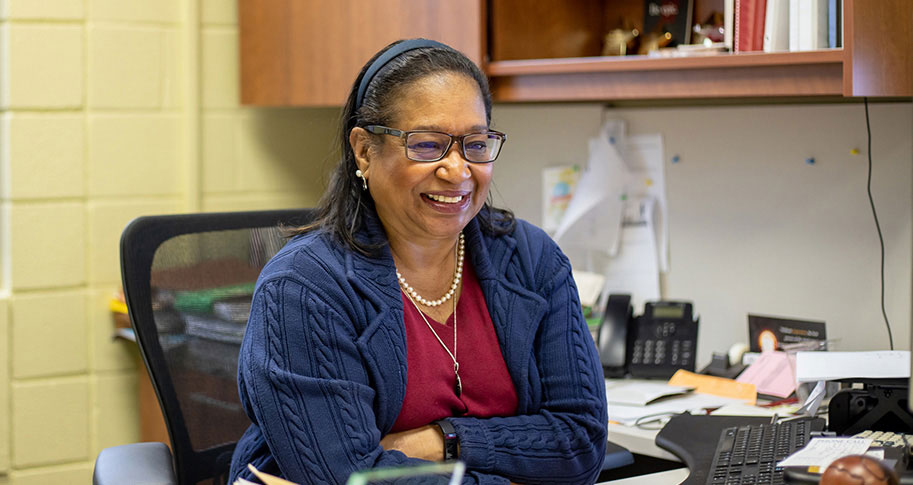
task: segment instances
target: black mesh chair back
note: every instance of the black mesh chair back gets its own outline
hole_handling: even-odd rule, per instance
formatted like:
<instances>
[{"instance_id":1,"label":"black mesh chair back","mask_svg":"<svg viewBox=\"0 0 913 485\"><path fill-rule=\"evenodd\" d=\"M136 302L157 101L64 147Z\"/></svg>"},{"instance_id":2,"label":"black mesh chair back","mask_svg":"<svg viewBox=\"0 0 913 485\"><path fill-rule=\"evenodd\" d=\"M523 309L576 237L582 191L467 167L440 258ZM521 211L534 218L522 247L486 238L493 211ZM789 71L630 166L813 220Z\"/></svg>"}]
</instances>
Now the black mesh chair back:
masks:
<instances>
[{"instance_id":1,"label":"black mesh chair back","mask_svg":"<svg viewBox=\"0 0 913 485\"><path fill-rule=\"evenodd\" d=\"M236 381L238 355L248 316L254 285L262 266L286 243L279 225L298 226L307 223L311 214L309 210L276 210L250 212L190 214L140 217L129 224L121 238L121 267L126 300L132 325L163 414L170 439L176 475L180 484L225 483L231 455L236 443L250 423L240 406Z\"/></svg>"}]
</instances>

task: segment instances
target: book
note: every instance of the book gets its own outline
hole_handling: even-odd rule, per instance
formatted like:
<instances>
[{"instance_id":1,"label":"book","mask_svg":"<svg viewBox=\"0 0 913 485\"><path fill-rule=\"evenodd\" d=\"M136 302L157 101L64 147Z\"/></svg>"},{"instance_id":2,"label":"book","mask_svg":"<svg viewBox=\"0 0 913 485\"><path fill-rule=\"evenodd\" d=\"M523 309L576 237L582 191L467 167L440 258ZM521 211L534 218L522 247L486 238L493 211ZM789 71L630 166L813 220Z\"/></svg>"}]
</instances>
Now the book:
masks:
<instances>
[{"instance_id":1,"label":"book","mask_svg":"<svg viewBox=\"0 0 913 485\"><path fill-rule=\"evenodd\" d=\"M736 52L746 52L763 50L763 40L765 24L767 0L736 0L735 11L735 36L734 40Z\"/></svg>"},{"instance_id":2,"label":"book","mask_svg":"<svg viewBox=\"0 0 913 485\"><path fill-rule=\"evenodd\" d=\"M730 52L734 52L734 28L735 6L735 0L724 0L724 43L726 47Z\"/></svg>"},{"instance_id":3,"label":"book","mask_svg":"<svg viewBox=\"0 0 913 485\"><path fill-rule=\"evenodd\" d=\"M828 47L828 0L790 0L790 50L797 51L803 51L820 49Z\"/></svg>"},{"instance_id":4,"label":"book","mask_svg":"<svg viewBox=\"0 0 913 485\"><path fill-rule=\"evenodd\" d=\"M799 51L799 5L801 0L789 0L789 51Z\"/></svg>"},{"instance_id":5,"label":"book","mask_svg":"<svg viewBox=\"0 0 913 485\"><path fill-rule=\"evenodd\" d=\"M828 44L828 11L827 7L828 0L806 0L800 9L800 18L802 21L800 24L800 50L813 50L826 48Z\"/></svg>"},{"instance_id":6,"label":"book","mask_svg":"<svg viewBox=\"0 0 913 485\"><path fill-rule=\"evenodd\" d=\"M649 0L644 3L645 7L644 26L644 34L659 34L667 32L672 35L669 46L686 44L690 42L692 12L692 0Z\"/></svg>"},{"instance_id":7,"label":"book","mask_svg":"<svg viewBox=\"0 0 913 485\"><path fill-rule=\"evenodd\" d=\"M839 0L829 0L827 8L828 10L828 43L827 47L832 48L837 48L842 47L842 2Z\"/></svg>"},{"instance_id":8,"label":"book","mask_svg":"<svg viewBox=\"0 0 913 485\"><path fill-rule=\"evenodd\" d=\"M770 52L789 51L789 0L767 0L764 30L763 52Z\"/></svg>"}]
</instances>

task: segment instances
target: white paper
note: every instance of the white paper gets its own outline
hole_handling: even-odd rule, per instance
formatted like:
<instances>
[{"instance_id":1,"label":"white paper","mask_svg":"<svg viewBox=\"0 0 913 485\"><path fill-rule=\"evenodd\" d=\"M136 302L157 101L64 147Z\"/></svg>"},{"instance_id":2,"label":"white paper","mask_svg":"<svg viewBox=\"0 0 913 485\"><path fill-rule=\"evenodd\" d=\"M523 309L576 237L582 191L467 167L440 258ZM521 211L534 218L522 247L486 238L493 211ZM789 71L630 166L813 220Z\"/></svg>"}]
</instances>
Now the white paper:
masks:
<instances>
[{"instance_id":1,"label":"white paper","mask_svg":"<svg viewBox=\"0 0 913 485\"><path fill-rule=\"evenodd\" d=\"M634 382L606 388L606 393L607 400L610 406L614 404L632 406L643 406L660 398L690 392L694 388L683 386L674 386L658 382L654 383L646 382Z\"/></svg>"},{"instance_id":2,"label":"white paper","mask_svg":"<svg viewBox=\"0 0 913 485\"><path fill-rule=\"evenodd\" d=\"M622 157L627 166L630 173L630 180L625 190L629 201L653 199L653 210L648 216L651 220L655 239L656 257L658 261L659 271L664 273L669 271L668 244L668 232L667 201L665 193L664 156L662 136L658 134L636 135L626 137L622 149Z\"/></svg>"},{"instance_id":3,"label":"white paper","mask_svg":"<svg viewBox=\"0 0 913 485\"><path fill-rule=\"evenodd\" d=\"M873 441L867 438L813 438L806 446L792 454L777 465L781 467L795 466L800 467L809 467L816 466L823 470L827 468L833 461L845 456L857 454L864 454Z\"/></svg>"},{"instance_id":4,"label":"white paper","mask_svg":"<svg viewBox=\"0 0 913 485\"><path fill-rule=\"evenodd\" d=\"M608 409L609 420L618 422L625 425L634 425L638 419L649 419L655 417L669 416L688 411L703 414L704 410L716 408L729 404L743 402L740 400L704 394L690 393L685 395L662 400L643 406L630 406L609 404Z\"/></svg>"},{"instance_id":5,"label":"white paper","mask_svg":"<svg viewBox=\"0 0 913 485\"><path fill-rule=\"evenodd\" d=\"M817 412L826 394L826 381L818 381L816 385L810 393L804 404L797 412L797 414L805 414L811 416L817 416Z\"/></svg>"},{"instance_id":6,"label":"white paper","mask_svg":"<svg viewBox=\"0 0 913 485\"><path fill-rule=\"evenodd\" d=\"M572 246L614 254L617 248L621 222L622 198L629 176L627 166L622 160L616 147L612 145L603 137L589 139L589 150L588 165L580 177L573 195L555 232L553 239L563 247Z\"/></svg>"},{"instance_id":7,"label":"white paper","mask_svg":"<svg viewBox=\"0 0 913 485\"><path fill-rule=\"evenodd\" d=\"M729 404L711 412L712 415L727 416L747 416L770 417L777 415L777 412L768 408L745 404L746 403L738 403L734 404Z\"/></svg>"},{"instance_id":8,"label":"white paper","mask_svg":"<svg viewBox=\"0 0 913 485\"><path fill-rule=\"evenodd\" d=\"M600 274L576 270L572 271L573 278L578 289L578 293L580 300L581 306L594 306L598 299L601 293L605 283L605 277Z\"/></svg>"},{"instance_id":9,"label":"white paper","mask_svg":"<svg viewBox=\"0 0 913 485\"><path fill-rule=\"evenodd\" d=\"M662 139L660 135L625 136L625 121L609 119L604 122L599 135L589 140L588 165L582 174L560 223L554 233L554 238L571 262L574 269L603 274L607 280L600 297L604 301L610 293L629 293L636 310L642 307L644 301L660 299L659 273L668 270L668 231Z\"/></svg>"},{"instance_id":10,"label":"white paper","mask_svg":"<svg viewBox=\"0 0 913 485\"><path fill-rule=\"evenodd\" d=\"M812 351L812 352L797 352L796 368L797 382L814 382L824 380L833 380L851 378L910 378L910 351L870 351L850 352Z\"/></svg>"},{"instance_id":11,"label":"white paper","mask_svg":"<svg viewBox=\"0 0 913 485\"><path fill-rule=\"evenodd\" d=\"M656 300L660 298L659 267L657 257L655 232L653 228L653 199L647 199L627 202L619 252L609 263L606 272L606 281L604 294L619 293L628 293L632 295L632 304L636 312L642 311L644 301Z\"/></svg>"}]
</instances>

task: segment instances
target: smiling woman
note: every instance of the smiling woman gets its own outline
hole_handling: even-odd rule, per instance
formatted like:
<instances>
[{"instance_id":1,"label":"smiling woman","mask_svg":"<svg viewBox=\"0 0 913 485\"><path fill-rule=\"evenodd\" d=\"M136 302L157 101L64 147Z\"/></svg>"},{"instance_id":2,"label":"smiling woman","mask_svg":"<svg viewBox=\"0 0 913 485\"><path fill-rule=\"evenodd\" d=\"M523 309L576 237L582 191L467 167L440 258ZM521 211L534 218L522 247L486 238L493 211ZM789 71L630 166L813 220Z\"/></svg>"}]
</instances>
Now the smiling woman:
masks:
<instances>
[{"instance_id":1,"label":"smiling woman","mask_svg":"<svg viewBox=\"0 0 913 485\"><path fill-rule=\"evenodd\" d=\"M342 157L318 209L316 222L303 228L265 268L259 279L238 365L241 400L253 423L237 446L232 464L232 479L247 475L246 464L300 483L341 483L357 470L459 458L468 467L464 483L592 483L599 472L605 450L607 417L601 369L584 320L567 259L542 231L487 203L493 167L507 136L490 128L491 98L485 76L463 54L435 41L415 39L390 44L365 65L355 82L343 113L340 137Z\"/></svg>"}]
</instances>

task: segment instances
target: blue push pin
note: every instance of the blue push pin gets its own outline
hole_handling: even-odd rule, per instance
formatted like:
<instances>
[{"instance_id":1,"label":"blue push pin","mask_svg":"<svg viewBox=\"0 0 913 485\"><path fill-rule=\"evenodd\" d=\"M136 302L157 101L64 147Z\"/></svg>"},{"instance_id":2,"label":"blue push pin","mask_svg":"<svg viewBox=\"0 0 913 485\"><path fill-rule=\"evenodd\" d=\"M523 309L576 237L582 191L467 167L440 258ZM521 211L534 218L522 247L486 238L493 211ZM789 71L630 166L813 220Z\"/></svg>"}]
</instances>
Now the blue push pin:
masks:
<instances>
[{"instance_id":1,"label":"blue push pin","mask_svg":"<svg viewBox=\"0 0 913 485\"><path fill-rule=\"evenodd\" d=\"M678 163L680 160L680 156L678 155L674 155L671 160L673 164Z\"/></svg>"},{"instance_id":2,"label":"blue push pin","mask_svg":"<svg viewBox=\"0 0 913 485\"><path fill-rule=\"evenodd\" d=\"M805 163L809 165L814 165L815 163L815 159L812 157L810 157L805 159Z\"/></svg>"},{"instance_id":3,"label":"blue push pin","mask_svg":"<svg viewBox=\"0 0 913 485\"><path fill-rule=\"evenodd\" d=\"M615 143L615 138L614 136L610 136L609 139L610 144L614 145Z\"/></svg>"}]
</instances>

